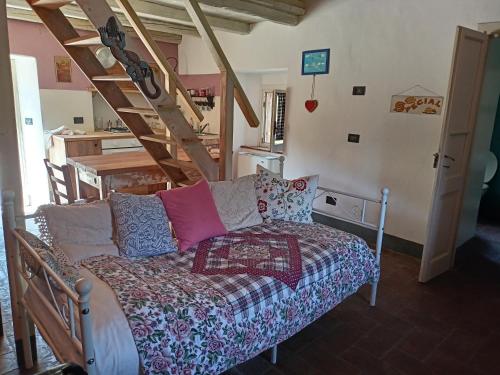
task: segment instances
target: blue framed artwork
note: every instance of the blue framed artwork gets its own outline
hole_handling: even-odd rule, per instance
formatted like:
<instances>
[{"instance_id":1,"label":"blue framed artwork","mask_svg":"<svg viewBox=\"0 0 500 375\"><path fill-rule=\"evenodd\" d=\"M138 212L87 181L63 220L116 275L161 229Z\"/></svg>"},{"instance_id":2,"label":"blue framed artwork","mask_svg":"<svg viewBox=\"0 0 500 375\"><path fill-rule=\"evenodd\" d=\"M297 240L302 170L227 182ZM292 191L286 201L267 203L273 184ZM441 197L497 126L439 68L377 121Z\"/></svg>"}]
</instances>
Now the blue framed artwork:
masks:
<instances>
[{"instance_id":1,"label":"blue framed artwork","mask_svg":"<svg viewBox=\"0 0 500 375\"><path fill-rule=\"evenodd\" d=\"M330 57L330 48L326 49L322 49L305 51L302 52L302 75L308 75L327 74L329 73Z\"/></svg>"}]
</instances>

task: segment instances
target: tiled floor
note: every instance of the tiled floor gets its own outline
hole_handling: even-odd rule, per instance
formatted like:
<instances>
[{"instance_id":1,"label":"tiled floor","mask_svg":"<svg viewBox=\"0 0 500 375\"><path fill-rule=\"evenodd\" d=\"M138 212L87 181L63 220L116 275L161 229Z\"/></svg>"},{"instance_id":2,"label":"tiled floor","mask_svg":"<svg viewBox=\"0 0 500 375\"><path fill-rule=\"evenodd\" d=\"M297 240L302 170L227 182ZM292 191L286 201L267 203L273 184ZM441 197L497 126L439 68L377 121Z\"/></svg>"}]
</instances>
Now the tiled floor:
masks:
<instances>
[{"instance_id":1,"label":"tiled floor","mask_svg":"<svg viewBox=\"0 0 500 375\"><path fill-rule=\"evenodd\" d=\"M234 374L441 374L500 374L500 286L499 279L500 269L469 257L466 264L425 285L417 283L419 260L390 251L385 251L382 260L383 269L377 308L370 308L367 301L369 289L365 288L319 320L279 346L278 362L276 366L271 365L266 353L228 372ZM0 374L30 374L37 371L22 371L18 369L15 358L9 309L8 287L3 261L0 270L0 287L5 335L0 341ZM55 361L46 345L39 337L39 355L38 370L54 365Z\"/></svg>"}]
</instances>

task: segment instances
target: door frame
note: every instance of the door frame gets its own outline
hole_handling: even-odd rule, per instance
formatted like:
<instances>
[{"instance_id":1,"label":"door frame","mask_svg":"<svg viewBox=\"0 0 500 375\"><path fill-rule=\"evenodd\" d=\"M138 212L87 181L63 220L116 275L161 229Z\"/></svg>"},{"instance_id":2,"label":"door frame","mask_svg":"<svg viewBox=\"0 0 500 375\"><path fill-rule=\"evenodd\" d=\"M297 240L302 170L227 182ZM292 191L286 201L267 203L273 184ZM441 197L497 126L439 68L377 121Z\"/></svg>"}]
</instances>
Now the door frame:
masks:
<instances>
[{"instance_id":1,"label":"door frame","mask_svg":"<svg viewBox=\"0 0 500 375\"><path fill-rule=\"evenodd\" d=\"M448 95L445 116L441 132L439 149L438 153L439 159L437 165L436 177L434 183L431 208L427 224L426 234L419 275L419 282L426 282L435 276L430 274L431 269L430 264L432 260L432 254L426 254L426 248L428 252L434 238L431 234L438 218L440 206L438 201L440 197L439 190L444 177L443 174L444 170L443 165L445 158L441 156L444 154L449 129L450 103L450 96L454 87L457 70L457 65L455 59L459 45L459 41L462 36L464 31L472 30L458 25L455 40L453 58L448 86ZM456 207L452 218L453 222L452 229L452 239L453 247L449 267L452 267L455 259L456 249L455 245L458 231L460 215L463 208L465 188L468 180L468 172L472 153L472 147L474 140L480 101L484 80L485 68L487 57L487 52L481 62L480 72L477 79L475 85L477 89L472 99L473 115L473 125L470 136L465 146L467 155L464 159L464 166L466 173L461 184L459 203Z\"/></svg>"}]
</instances>

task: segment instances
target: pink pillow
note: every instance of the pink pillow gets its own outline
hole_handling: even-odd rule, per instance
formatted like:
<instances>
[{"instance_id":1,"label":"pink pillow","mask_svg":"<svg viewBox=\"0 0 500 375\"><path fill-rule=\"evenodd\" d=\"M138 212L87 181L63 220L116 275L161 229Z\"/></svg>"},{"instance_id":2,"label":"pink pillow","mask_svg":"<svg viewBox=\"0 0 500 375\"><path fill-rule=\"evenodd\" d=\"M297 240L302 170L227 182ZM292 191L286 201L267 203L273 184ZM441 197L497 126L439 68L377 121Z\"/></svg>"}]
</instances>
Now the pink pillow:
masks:
<instances>
[{"instance_id":1,"label":"pink pillow","mask_svg":"<svg viewBox=\"0 0 500 375\"><path fill-rule=\"evenodd\" d=\"M161 198L176 235L178 242L180 252L185 251L203 240L213 237L228 234L220 218L216 207L208 184L206 180L202 180L191 186L169 190L160 191L155 194Z\"/></svg>"}]
</instances>

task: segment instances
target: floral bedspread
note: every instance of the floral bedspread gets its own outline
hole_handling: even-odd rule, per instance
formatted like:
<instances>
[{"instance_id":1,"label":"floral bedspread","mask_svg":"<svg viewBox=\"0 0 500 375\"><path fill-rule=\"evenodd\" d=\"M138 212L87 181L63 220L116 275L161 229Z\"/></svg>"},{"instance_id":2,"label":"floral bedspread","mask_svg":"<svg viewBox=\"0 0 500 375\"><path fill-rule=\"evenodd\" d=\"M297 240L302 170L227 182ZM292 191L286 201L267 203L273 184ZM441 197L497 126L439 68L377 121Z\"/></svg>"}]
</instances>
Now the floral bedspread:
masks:
<instances>
[{"instance_id":1,"label":"floral bedspread","mask_svg":"<svg viewBox=\"0 0 500 375\"><path fill-rule=\"evenodd\" d=\"M303 224L275 221L232 233L279 234L292 234L300 239L303 275L295 290L270 276L242 275L204 275L191 272L196 249L183 254L178 253L133 260L118 257L106 256L97 257L86 260L83 265L107 283L114 290L128 320L146 374L218 374L257 355L261 352L290 337L331 309L366 283L378 280L379 270L372 253L364 241L357 237L319 224Z\"/></svg>"}]
</instances>

